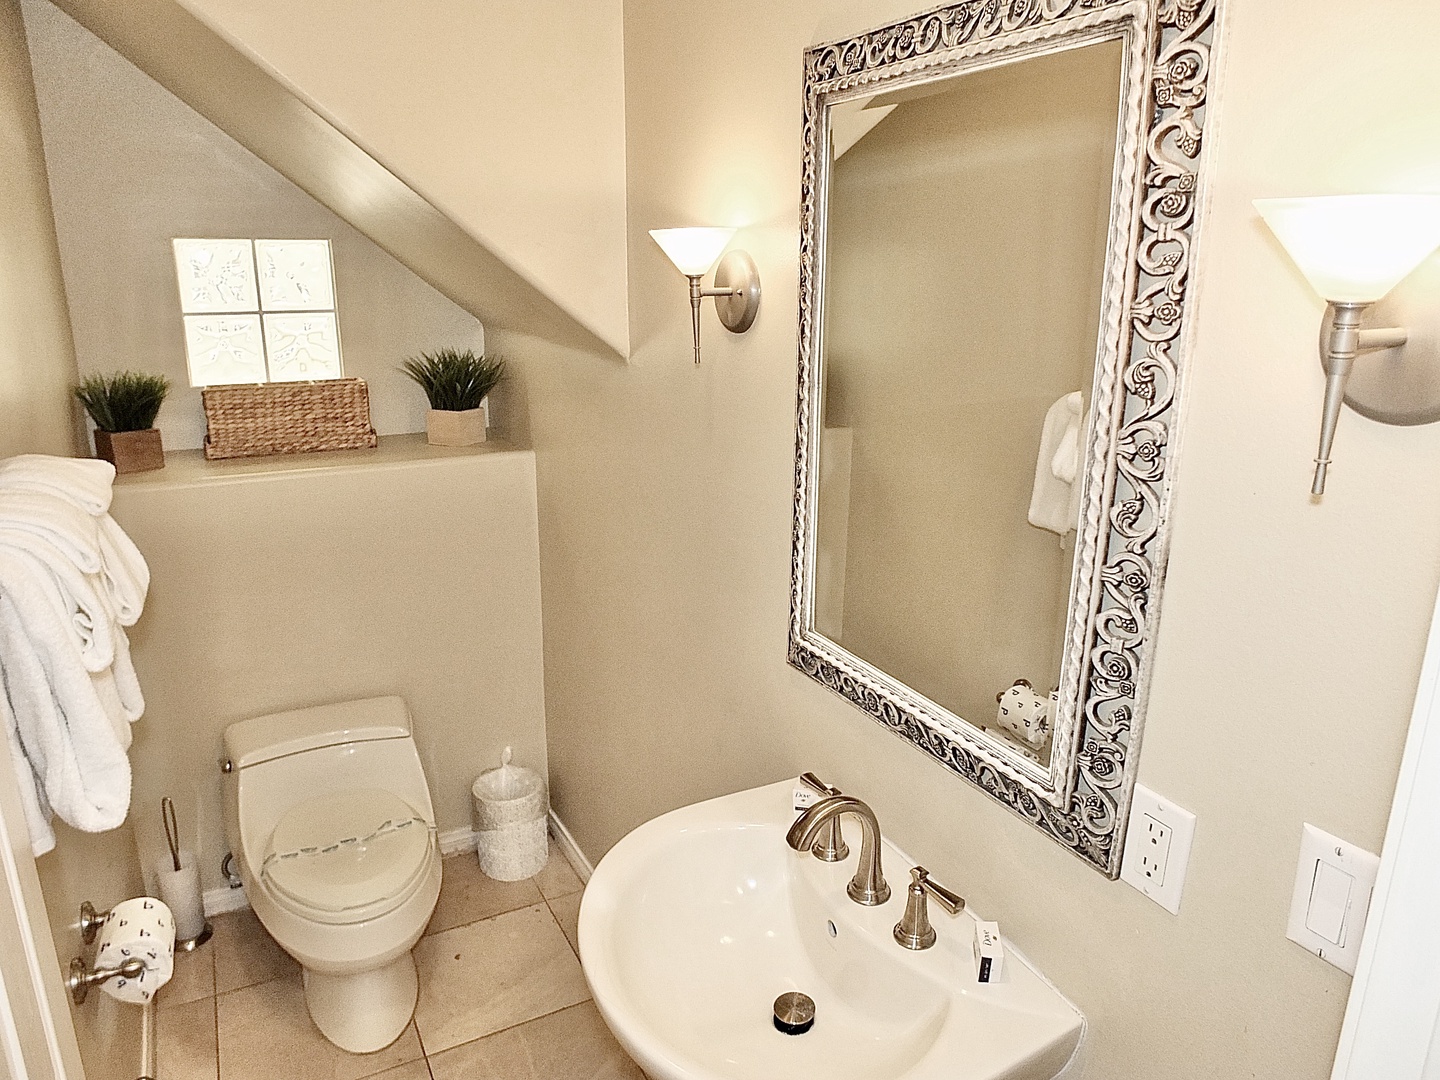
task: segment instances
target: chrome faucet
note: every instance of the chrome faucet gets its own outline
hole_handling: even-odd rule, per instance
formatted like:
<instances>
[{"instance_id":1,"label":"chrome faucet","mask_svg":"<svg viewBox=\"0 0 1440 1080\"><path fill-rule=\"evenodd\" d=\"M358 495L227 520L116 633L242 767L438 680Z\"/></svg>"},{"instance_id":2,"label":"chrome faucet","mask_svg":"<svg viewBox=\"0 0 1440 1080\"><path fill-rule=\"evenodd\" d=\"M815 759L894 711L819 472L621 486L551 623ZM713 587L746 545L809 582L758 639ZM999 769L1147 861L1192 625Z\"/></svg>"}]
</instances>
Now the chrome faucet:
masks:
<instances>
[{"instance_id":1,"label":"chrome faucet","mask_svg":"<svg viewBox=\"0 0 1440 1080\"><path fill-rule=\"evenodd\" d=\"M811 806L796 820L787 833L787 844L796 851L804 851L812 848L824 827L844 814L853 813L861 820L862 840L858 867L846 890L852 900L866 906L879 906L889 899L891 891L883 876L881 861L880 829L874 812L863 801L847 795L833 795L825 798Z\"/></svg>"}]
</instances>

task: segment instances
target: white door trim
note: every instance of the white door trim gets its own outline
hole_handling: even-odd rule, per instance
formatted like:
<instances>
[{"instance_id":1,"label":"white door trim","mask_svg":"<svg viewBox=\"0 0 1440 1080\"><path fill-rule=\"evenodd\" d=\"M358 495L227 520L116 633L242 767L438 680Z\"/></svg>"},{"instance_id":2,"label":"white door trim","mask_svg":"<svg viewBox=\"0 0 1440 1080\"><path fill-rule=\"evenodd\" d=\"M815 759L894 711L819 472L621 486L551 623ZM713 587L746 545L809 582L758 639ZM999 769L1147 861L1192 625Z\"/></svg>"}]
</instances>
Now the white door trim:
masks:
<instances>
[{"instance_id":1,"label":"white door trim","mask_svg":"<svg viewBox=\"0 0 1440 1080\"><path fill-rule=\"evenodd\" d=\"M1440 1052L1431 1053L1440 1014L1440 920L1434 915L1440 904L1440 605L1437 601L1381 858L1380 868L1354 977L1331 1080L1440 1080Z\"/></svg>"},{"instance_id":2,"label":"white door trim","mask_svg":"<svg viewBox=\"0 0 1440 1080\"><path fill-rule=\"evenodd\" d=\"M0 754L0 997L0 1054L14 1080L84 1080L83 1068L57 956L9 754Z\"/></svg>"}]
</instances>

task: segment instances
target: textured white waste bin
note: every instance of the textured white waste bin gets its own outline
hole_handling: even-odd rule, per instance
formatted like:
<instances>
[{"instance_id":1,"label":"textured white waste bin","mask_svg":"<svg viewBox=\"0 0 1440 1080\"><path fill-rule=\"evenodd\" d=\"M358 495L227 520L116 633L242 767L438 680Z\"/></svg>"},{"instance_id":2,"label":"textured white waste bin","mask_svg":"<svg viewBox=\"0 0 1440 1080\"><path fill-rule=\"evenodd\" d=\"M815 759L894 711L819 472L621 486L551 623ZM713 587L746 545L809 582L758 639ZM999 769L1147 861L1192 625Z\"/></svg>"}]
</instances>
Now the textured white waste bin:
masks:
<instances>
[{"instance_id":1,"label":"textured white waste bin","mask_svg":"<svg viewBox=\"0 0 1440 1080\"><path fill-rule=\"evenodd\" d=\"M510 764L511 751L508 746L503 753L501 767L481 773L472 787L474 823L477 835L477 851L482 872L493 879L504 881L522 880L538 873L547 861L547 830L548 794L544 778L534 770Z\"/></svg>"}]
</instances>

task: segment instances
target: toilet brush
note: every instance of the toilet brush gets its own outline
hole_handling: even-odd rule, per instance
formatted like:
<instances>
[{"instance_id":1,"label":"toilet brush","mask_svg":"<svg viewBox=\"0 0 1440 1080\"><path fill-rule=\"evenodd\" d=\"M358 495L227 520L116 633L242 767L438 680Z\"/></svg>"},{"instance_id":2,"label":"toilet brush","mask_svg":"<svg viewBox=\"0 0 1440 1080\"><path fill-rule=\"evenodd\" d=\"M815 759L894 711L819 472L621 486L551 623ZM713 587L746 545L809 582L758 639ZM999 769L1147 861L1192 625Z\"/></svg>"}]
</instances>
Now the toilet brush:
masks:
<instances>
[{"instance_id":1,"label":"toilet brush","mask_svg":"<svg viewBox=\"0 0 1440 1080\"><path fill-rule=\"evenodd\" d=\"M170 857L167 863L156 870L159 895L174 915L177 950L190 951L207 941L213 932L211 924L205 920L202 893L198 870L193 853L181 849L173 799L167 796L161 799L162 818Z\"/></svg>"}]
</instances>

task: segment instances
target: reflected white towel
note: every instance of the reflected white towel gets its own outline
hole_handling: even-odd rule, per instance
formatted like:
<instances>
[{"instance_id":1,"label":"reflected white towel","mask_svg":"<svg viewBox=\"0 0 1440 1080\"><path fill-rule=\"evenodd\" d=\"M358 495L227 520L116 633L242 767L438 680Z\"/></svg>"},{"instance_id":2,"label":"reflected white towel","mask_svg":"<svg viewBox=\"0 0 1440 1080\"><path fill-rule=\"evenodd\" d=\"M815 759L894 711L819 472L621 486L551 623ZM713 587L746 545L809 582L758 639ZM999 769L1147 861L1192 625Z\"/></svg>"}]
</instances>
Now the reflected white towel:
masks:
<instances>
[{"instance_id":1,"label":"reflected white towel","mask_svg":"<svg viewBox=\"0 0 1440 1080\"><path fill-rule=\"evenodd\" d=\"M84 668L73 640L36 583L7 568L4 590L0 595L0 665L19 742L50 808L72 826L87 831L104 831L121 825L128 811L131 779L129 762L112 713L105 706L91 673ZM0 563L15 557L0 551Z\"/></svg>"},{"instance_id":2,"label":"reflected white towel","mask_svg":"<svg viewBox=\"0 0 1440 1080\"><path fill-rule=\"evenodd\" d=\"M1078 515L1079 470L1084 403L1082 392L1075 391L1057 400L1047 411L1043 424L1031 501L1027 517L1031 525L1057 533L1062 538L1077 527Z\"/></svg>"},{"instance_id":3,"label":"reflected white towel","mask_svg":"<svg viewBox=\"0 0 1440 1080\"><path fill-rule=\"evenodd\" d=\"M0 462L0 491L26 491L57 496L66 500L91 515L96 516L108 512L111 502L115 470L111 463L97 459L64 458L45 455L19 455Z\"/></svg>"}]
</instances>

